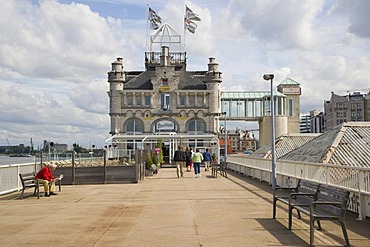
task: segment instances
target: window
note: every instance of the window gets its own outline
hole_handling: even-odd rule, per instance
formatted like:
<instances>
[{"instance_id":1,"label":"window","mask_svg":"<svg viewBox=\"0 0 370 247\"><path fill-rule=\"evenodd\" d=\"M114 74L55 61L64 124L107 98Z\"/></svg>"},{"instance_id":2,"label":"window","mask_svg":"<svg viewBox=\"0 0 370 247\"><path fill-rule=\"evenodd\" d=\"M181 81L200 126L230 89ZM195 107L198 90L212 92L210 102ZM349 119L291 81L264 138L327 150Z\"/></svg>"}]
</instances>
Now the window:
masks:
<instances>
[{"instance_id":1,"label":"window","mask_svg":"<svg viewBox=\"0 0 370 247\"><path fill-rule=\"evenodd\" d=\"M179 106L185 106L185 98L186 100L185 96L186 95L179 95Z\"/></svg>"},{"instance_id":2,"label":"window","mask_svg":"<svg viewBox=\"0 0 370 247\"><path fill-rule=\"evenodd\" d=\"M204 106L204 95L197 95L197 106L202 107Z\"/></svg>"},{"instance_id":3,"label":"window","mask_svg":"<svg viewBox=\"0 0 370 247\"><path fill-rule=\"evenodd\" d=\"M293 99L289 99L289 104L288 102L289 106L288 104L289 109L288 110L290 118L292 115L293 117Z\"/></svg>"},{"instance_id":4,"label":"window","mask_svg":"<svg viewBox=\"0 0 370 247\"><path fill-rule=\"evenodd\" d=\"M206 130L206 125L204 121L200 119L193 119L189 121L187 125L187 131L193 133L204 133Z\"/></svg>"},{"instance_id":5,"label":"window","mask_svg":"<svg viewBox=\"0 0 370 247\"><path fill-rule=\"evenodd\" d=\"M136 104L137 106L141 106L142 104L142 96L140 95L135 95L136 100L135 98Z\"/></svg>"},{"instance_id":6,"label":"window","mask_svg":"<svg viewBox=\"0 0 370 247\"><path fill-rule=\"evenodd\" d=\"M168 78L162 78L162 86L168 86Z\"/></svg>"},{"instance_id":7,"label":"window","mask_svg":"<svg viewBox=\"0 0 370 247\"><path fill-rule=\"evenodd\" d=\"M132 106L133 104L133 96L131 95L127 95L127 104L128 106Z\"/></svg>"},{"instance_id":8,"label":"window","mask_svg":"<svg viewBox=\"0 0 370 247\"><path fill-rule=\"evenodd\" d=\"M149 95L145 95L145 106L151 106L151 96Z\"/></svg>"},{"instance_id":9,"label":"window","mask_svg":"<svg viewBox=\"0 0 370 247\"><path fill-rule=\"evenodd\" d=\"M140 133L144 132L144 125L142 121L136 118L132 118L128 120L127 119L126 126L126 132L129 133Z\"/></svg>"},{"instance_id":10,"label":"window","mask_svg":"<svg viewBox=\"0 0 370 247\"><path fill-rule=\"evenodd\" d=\"M189 106L195 106L195 95L189 95L188 99L189 101Z\"/></svg>"},{"instance_id":11,"label":"window","mask_svg":"<svg viewBox=\"0 0 370 247\"><path fill-rule=\"evenodd\" d=\"M167 94L162 93L161 96L161 109L164 110L169 110L170 106L170 95L166 93Z\"/></svg>"}]
</instances>

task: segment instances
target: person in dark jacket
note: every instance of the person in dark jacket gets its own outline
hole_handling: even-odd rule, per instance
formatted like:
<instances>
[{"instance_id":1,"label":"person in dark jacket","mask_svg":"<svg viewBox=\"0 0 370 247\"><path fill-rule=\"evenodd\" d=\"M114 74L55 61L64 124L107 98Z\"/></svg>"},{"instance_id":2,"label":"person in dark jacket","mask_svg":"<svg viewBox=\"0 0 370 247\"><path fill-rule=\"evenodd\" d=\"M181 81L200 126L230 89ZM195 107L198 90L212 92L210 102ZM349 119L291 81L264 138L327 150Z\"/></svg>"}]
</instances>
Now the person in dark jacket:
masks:
<instances>
[{"instance_id":1,"label":"person in dark jacket","mask_svg":"<svg viewBox=\"0 0 370 247\"><path fill-rule=\"evenodd\" d=\"M189 173L191 170L192 156L192 152L190 148L188 147L187 146L185 151L186 159L186 168Z\"/></svg>"},{"instance_id":2,"label":"person in dark jacket","mask_svg":"<svg viewBox=\"0 0 370 247\"><path fill-rule=\"evenodd\" d=\"M210 167L210 164L212 160L212 156L211 153L210 153L208 148L206 148L205 152L203 154L205 169L205 171L208 171Z\"/></svg>"},{"instance_id":3,"label":"person in dark jacket","mask_svg":"<svg viewBox=\"0 0 370 247\"><path fill-rule=\"evenodd\" d=\"M186 160L186 156L184 151L182 149L180 145L178 146L178 150L175 151L174 156L174 160L176 164L177 172L177 177L179 178L183 177L183 168Z\"/></svg>"}]
</instances>

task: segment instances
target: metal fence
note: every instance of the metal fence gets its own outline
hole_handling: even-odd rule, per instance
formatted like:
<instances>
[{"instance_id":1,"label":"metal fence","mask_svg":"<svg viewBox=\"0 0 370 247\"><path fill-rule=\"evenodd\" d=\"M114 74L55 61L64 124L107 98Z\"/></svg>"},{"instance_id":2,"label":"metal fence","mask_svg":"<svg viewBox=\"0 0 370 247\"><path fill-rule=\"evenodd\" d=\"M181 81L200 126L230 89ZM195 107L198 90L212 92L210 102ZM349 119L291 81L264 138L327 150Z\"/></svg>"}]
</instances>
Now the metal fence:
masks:
<instances>
[{"instance_id":1,"label":"metal fence","mask_svg":"<svg viewBox=\"0 0 370 247\"><path fill-rule=\"evenodd\" d=\"M363 219L367 216L370 217L370 168L365 168L337 165L303 162L286 161L278 160L276 163L276 182L278 186L291 187L295 186L299 178L318 182L330 186L342 188L351 192L348 209L359 214L359 219ZM227 165L228 169L232 170L251 177L259 179L261 181L265 181L271 184L272 178L272 164L270 159L252 158L247 156L233 155L228 156Z\"/></svg>"},{"instance_id":2,"label":"metal fence","mask_svg":"<svg viewBox=\"0 0 370 247\"><path fill-rule=\"evenodd\" d=\"M110 160L108 161L106 157L82 157L77 155L66 159L51 160L43 159L37 159L32 163L28 163L4 165L0 165L0 195L22 190L22 185L19 176L20 173L38 172L43 166L45 164L52 161L59 165L55 173L62 173L64 176L62 183L65 184L81 184L104 183L117 183L138 182L144 179L145 175L146 150L136 150L136 151L129 163L128 163L123 159Z\"/></svg>"}]
</instances>

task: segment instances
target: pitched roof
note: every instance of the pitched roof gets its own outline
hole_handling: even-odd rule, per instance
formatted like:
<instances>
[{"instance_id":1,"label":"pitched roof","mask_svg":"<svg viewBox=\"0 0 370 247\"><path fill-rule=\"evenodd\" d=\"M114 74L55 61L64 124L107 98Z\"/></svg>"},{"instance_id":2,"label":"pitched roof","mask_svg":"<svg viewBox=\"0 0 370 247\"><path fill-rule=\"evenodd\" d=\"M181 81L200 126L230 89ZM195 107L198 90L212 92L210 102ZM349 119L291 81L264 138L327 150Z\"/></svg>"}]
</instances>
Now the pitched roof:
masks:
<instances>
[{"instance_id":1,"label":"pitched roof","mask_svg":"<svg viewBox=\"0 0 370 247\"><path fill-rule=\"evenodd\" d=\"M139 75L137 75L133 78L124 84L124 89L142 89L153 90L153 86L151 82L151 71L145 71L141 73L139 73L135 72ZM128 73L129 75L131 74L129 73Z\"/></svg>"},{"instance_id":2,"label":"pitched roof","mask_svg":"<svg viewBox=\"0 0 370 247\"><path fill-rule=\"evenodd\" d=\"M190 73L186 71L182 71L184 72L181 72L179 86L178 84L178 89L183 90L206 90L207 88L206 84L201 80Z\"/></svg>"},{"instance_id":3,"label":"pitched roof","mask_svg":"<svg viewBox=\"0 0 370 247\"><path fill-rule=\"evenodd\" d=\"M289 134L283 135L277 138L275 144L275 154L277 159L308 142L320 135L321 134L311 133L295 133L293 134ZM263 158L271 158L271 145L269 144L260 148L250 155L250 157Z\"/></svg>"},{"instance_id":4,"label":"pitched roof","mask_svg":"<svg viewBox=\"0 0 370 247\"><path fill-rule=\"evenodd\" d=\"M329 130L317 137L294 150L279 158L283 160L288 160L320 163L345 165L359 167L370 167L370 122L348 122L337 126Z\"/></svg>"},{"instance_id":5,"label":"pitched roof","mask_svg":"<svg viewBox=\"0 0 370 247\"><path fill-rule=\"evenodd\" d=\"M286 78L286 79L282 81L279 85L300 85L300 83L290 78Z\"/></svg>"},{"instance_id":6,"label":"pitched roof","mask_svg":"<svg viewBox=\"0 0 370 247\"><path fill-rule=\"evenodd\" d=\"M127 73L126 78L129 78L129 81L124 84L124 89L142 89L153 90L153 85L151 81L151 74L156 72L152 71L146 71L139 73L136 71L132 72L125 72ZM201 80L196 75L194 76L190 73L186 71L178 71L180 74L178 89L183 90L206 90L207 88L205 83Z\"/></svg>"}]
</instances>

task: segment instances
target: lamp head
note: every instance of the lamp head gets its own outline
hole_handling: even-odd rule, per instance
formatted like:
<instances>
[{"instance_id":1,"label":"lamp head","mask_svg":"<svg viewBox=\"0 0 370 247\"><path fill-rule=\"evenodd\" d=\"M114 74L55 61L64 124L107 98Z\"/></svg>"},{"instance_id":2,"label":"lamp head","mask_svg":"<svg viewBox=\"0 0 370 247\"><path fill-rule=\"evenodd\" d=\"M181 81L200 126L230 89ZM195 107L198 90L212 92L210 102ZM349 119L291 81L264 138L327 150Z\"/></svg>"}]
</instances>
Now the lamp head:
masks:
<instances>
[{"instance_id":1,"label":"lamp head","mask_svg":"<svg viewBox=\"0 0 370 247\"><path fill-rule=\"evenodd\" d=\"M264 74L263 77L264 80L272 80L274 78L274 74Z\"/></svg>"}]
</instances>

